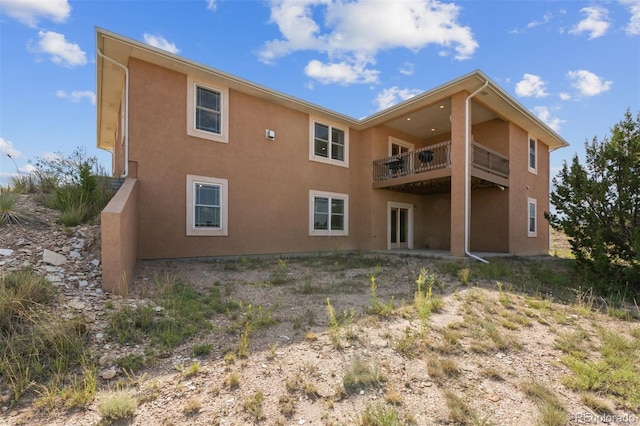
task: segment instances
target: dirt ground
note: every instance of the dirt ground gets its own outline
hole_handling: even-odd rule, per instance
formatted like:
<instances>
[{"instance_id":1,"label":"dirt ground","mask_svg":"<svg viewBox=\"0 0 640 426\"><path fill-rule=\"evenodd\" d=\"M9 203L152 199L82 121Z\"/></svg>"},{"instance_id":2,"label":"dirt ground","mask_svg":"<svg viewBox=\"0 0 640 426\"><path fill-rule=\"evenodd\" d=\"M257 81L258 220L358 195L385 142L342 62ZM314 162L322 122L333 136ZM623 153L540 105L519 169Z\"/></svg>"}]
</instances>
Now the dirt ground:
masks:
<instances>
[{"instance_id":1,"label":"dirt ground","mask_svg":"<svg viewBox=\"0 0 640 426\"><path fill-rule=\"evenodd\" d=\"M100 415L99 404L121 392L139 401L133 417L112 422L121 425L318 425L395 424L436 425L461 424L532 425L540 421L541 407L522 390L524 381L540 383L559 398L566 412L566 424L639 425L638 415L609 399L610 414L603 416L582 403L581 395L565 386L562 379L572 373L560 361L562 354L556 344L558 337L582 329L595 340L601 327L626 335L639 326L638 321L621 321L597 312L585 313L570 305L548 302L542 311L535 307L532 296L505 291L510 284L470 280L472 285L462 285L459 279L438 272L447 260L389 254L363 253L285 258L252 258L223 261L140 261L131 293L126 300L109 294L83 297L86 287L63 286L60 311L75 309L68 301L82 300L93 315L91 322L96 357L106 354L116 357L145 353L145 346L121 346L104 337L106 303L141 303L150 293L154 276L166 274L178 277L200 289L218 287L226 299L262 307L276 323L253 331L249 337L249 352L247 358L225 356L238 348L241 330L229 331L234 319L222 312L211 320L215 330L197 337L133 375L118 370L115 379L100 379L98 394L90 405L81 410L42 412L29 400L0 412L0 424L21 425L86 425L109 424ZM417 317L413 305L417 279L423 267L436 274L435 296L442 299L442 308L424 321ZM346 388L345 376L359 364L375 368L379 378L373 384ZM473 335L473 322L493 323L505 344L497 347ZM375 275L378 300L385 303L393 300L394 314L372 315L371 275ZM342 324L332 333L327 308L328 299ZM388 423L372 423L367 415L376 412L387 412ZM197 357L191 355L193 347L210 343L210 353ZM452 394L465 408L462 419L452 412ZM14 249L14 240L4 234L0 248ZM185 374L185 368L197 362L199 366L194 374ZM17 238L28 238L28 231L15 231Z\"/></svg>"}]
</instances>

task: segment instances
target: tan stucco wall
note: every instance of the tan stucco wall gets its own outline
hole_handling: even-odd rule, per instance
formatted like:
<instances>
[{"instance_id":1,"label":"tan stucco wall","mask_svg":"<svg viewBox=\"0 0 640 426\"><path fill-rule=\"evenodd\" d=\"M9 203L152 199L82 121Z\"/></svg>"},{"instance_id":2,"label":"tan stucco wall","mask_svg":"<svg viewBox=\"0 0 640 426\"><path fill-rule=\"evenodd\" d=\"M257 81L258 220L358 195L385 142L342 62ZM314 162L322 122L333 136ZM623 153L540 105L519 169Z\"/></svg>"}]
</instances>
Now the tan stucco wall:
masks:
<instances>
[{"instance_id":1,"label":"tan stucco wall","mask_svg":"<svg viewBox=\"0 0 640 426\"><path fill-rule=\"evenodd\" d=\"M465 235L464 231L465 225L465 171L464 167L465 161L465 142L466 138L465 123L465 99L468 94L465 92L460 92L451 97L451 160L452 164L451 183L451 218L450 222L451 228L450 247L451 255L461 257L465 255Z\"/></svg>"},{"instance_id":2,"label":"tan stucco wall","mask_svg":"<svg viewBox=\"0 0 640 426\"><path fill-rule=\"evenodd\" d=\"M501 154L508 156L509 154L509 124L499 119L495 119L472 126L472 140Z\"/></svg>"},{"instance_id":3,"label":"tan stucco wall","mask_svg":"<svg viewBox=\"0 0 640 426\"><path fill-rule=\"evenodd\" d=\"M509 148L510 166L510 186L508 191L510 208L509 221L509 251L520 255L535 254L548 254L549 244L549 236L548 223L544 217L544 212L548 211L549 183L549 152L547 146L541 141L537 140L537 175L528 171L528 133L514 124L509 125L510 142ZM528 197L537 199L537 237L527 237Z\"/></svg>"},{"instance_id":4,"label":"tan stucco wall","mask_svg":"<svg viewBox=\"0 0 640 426\"><path fill-rule=\"evenodd\" d=\"M139 254L142 258L187 257L263 253L284 253L366 248L370 240L371 218L371 145L361 143L359 132L350 131L350 168L324 164L309 160L309 116L235 91L229 93L230 136L228 144L186 136L186 104L187 76L135 60L130 63L131 89L130 160L137 162L140 185L140 227ZM186 236L186 174L229 179L229 215L228 236L206 237ZM309 189L349 194L349 237L309 236ZM276 131L275 141L265 139L265 129Z\"/></svg>"},{"instance_id":5,"label":"tan stucco wall","mask_svg":"<svg viewBox=\"0 0 640 426\"><path fill-rule=\"evenodd\" d=\"M424 197L425 201L421 216L423 224L424 245L415 248L424 248L436 250L449 250L451 242L451 199L450 194L439 194L429 195Z\"/></svg>"},{"instance_id":6,"label":"tan stucco wall","mask_svg":"<svg viewBox=\"0 0 640 426\"><path fill-rule=\"evenodd\" d=\"M134 275L134 270L138 257L137 253L138 227L138 187L136 179L127 179L105 208L101 213L102 272L102 287L107 291L121 295L127 295L128 287Z\"/></svg>"},{"instance_id":7,"label":"tan stucco wall","mask_svg":"<svg viewBox=\"0 0 640 426\"><path fill-rule=\"evenodd\" d=\"M509 189L501 190L497 187L492 188L480 189L472 189L471 198L470 237L469 245L472 252L509 252Z\"/></svg>"},{"instance_id":8,"label":"tan stucco wall","mask_svg":"<svg viewBox=\"0 0 640 426\"><path fill-rule=\"evenodd\" d=\"M430 139L418 140L384 126L349 133L349 168L309 161L309 115L233 90L229 90L229 144L187 136L187 75L134 59L130 63L130 175L138 177L138 258L158 258L308 252L361 249L387 249L388 201L411 204L414 209L414 248L449 249L454 256L464 256L464 112L466 92L455 94L451 99L451 131ZM543 214L548 208L548 153L542 141L538 141L538 175L527 172L527 133L516 126L497 119L473 127L471 132L475 141L511 157L509 187L502 192L497 188L471 191L470 250L475 251L507 251L519 254L547 252L548 234ZM371 161L388 156L389 136L411 143L418 148L451 139L451 193L421 196L372 188ZM186 175L227 179L229 192L228 236L186 236ZM309 236L309 190L349 194L349 236ZM536 197L538 204L538 238L527 238L527 196ZM124 151L116 145L116 164L123 164ZM265 138L265 129L275 130L274 142Z\"/></svg>"}]
</instances>

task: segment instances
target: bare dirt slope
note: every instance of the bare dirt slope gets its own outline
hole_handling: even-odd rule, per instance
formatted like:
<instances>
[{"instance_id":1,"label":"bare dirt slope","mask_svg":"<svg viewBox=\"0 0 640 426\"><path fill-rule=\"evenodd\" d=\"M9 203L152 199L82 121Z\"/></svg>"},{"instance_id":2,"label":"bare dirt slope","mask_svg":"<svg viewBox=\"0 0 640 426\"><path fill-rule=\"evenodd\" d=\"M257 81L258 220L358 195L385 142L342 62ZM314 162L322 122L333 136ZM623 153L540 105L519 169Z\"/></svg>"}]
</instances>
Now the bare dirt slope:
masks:
<instances>
[{"instance_id":1,"label":"bare dirt slope","mask_svg":"<svg viewBox=\"0 0 640 426\"><path fill-rule=\"evenodd\" d=\"M564 336L580 331L595 354L603 330L610 330L632 339L640 326L637 321L621 321L601 313L509 291L509 283L471 280L467 287L456 278L438 272L445 260L374 253L293 258L238 259L227 261L147 261L139 264L132 293L125 299L100 291L99 226L86 226L66 231L52 224L45 229L0 227L0 266L5 271L30 265L59 286L59 315L82 315L87 322L96 358L149 353L145 345L120 346L104 332L110 313L121 304L140 305L153 294L153 276L174 275L198 288L219 287L225 298L263 309L276 324L255 329L248 336L248 356L236 356L243 330L233 327L237 318L226 312L212 318L214 331L196 337L171 353L163 353L143 369L133 374L105 365L99 369L99 388L94 401L84 409L43 411L28 397L13 406L5 396L0 404L0 425L85 425L108 424L99 411L100 404L119 393L136 400L136 414L113 424L142 425L295 425L409 424L424 425L465 424L534 425L543 418L540 402L526 392L526 383L539 383L560 402L566 424L638 425L638 412L613 399L601 398L607 413L599 413L584 403L584 395L564 385L572 373L561 361L564 354L557 346ZM416 280L424 268L436 273L435 297L442 299L441 308L423 321L414 307ZM393 313L374 313L370 276L374 275L379 303L393 305ZM42 260L44 248L65 255L67 262L56 267ZM208 345L210 352L194 358L193 347ZM331 327L327 299L336 312L338 324ZM102 379L106 370L116 371L112 379ZM52 219L56 214L42 209L41 216ZM22 203L32 209L39 208L25 198ZM371 421L387 416L386 424Z\"/></svg>"}]
</instances>

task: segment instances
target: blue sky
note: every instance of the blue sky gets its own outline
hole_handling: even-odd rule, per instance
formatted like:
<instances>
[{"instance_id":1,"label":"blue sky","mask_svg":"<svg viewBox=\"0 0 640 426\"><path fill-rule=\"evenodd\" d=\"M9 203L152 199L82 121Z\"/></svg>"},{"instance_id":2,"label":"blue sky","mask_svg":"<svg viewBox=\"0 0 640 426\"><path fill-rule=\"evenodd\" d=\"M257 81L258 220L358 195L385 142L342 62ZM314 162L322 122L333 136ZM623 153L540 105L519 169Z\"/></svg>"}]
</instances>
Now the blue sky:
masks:
<instances>
[{"instance_id":1,"label":"blue sky","mask_svg":"<svg viewBox=\"0 0 640 426\"><path fill-rule=\"evenodd\" d=\"M31 169L29 162L61 152L64 156L81 146L110 168L111 154L95 148L95 26L168 50L192 60L359 119L479 68L566 139L572 146L552 153L552 175L576 153L584 159L584 140L606 137L628 108L635 116L640 110L640 0L594 1L567 1L469 0L465 1L391 0L186 0L140 1L116 0L0 0L0 185L19 168L23 174Z\"/></svg>"}]
</instances>

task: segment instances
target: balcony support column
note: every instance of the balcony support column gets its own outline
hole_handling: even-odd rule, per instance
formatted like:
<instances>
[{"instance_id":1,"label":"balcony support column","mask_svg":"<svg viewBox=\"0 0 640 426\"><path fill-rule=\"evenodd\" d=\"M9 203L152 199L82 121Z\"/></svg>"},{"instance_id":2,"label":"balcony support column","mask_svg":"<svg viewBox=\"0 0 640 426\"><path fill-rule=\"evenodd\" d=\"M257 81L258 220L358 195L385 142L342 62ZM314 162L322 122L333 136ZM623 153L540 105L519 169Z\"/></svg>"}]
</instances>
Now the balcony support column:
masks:
<instances>
[{"instance_id":1,"label":"balcony support column","mask_svg":"<svg viewBox=\"0 0 640 426\"><path fill-rule=\"evenodd\" d=\"M465 100L469 93L465 91L454 94L451 98L451 162L453 166L451 169L451 223L450 252L452 256L459 257L465 257L465 206L469 206L469 202L465 203L465 168L463 167L465 160L465 139L466 131L465 127L466 123L465 116Z\"/></svg>"}]
</instances>

